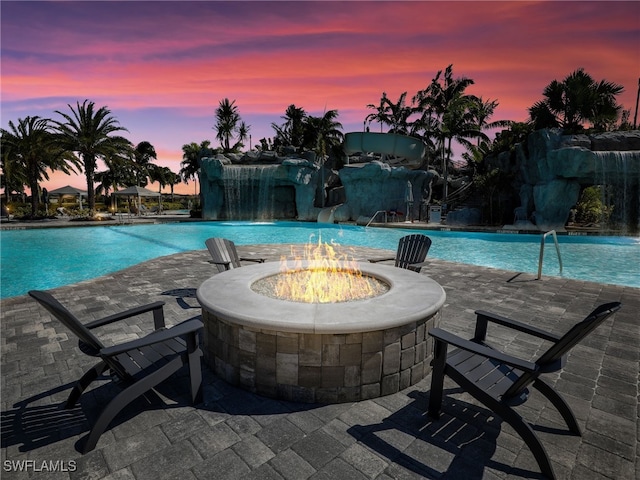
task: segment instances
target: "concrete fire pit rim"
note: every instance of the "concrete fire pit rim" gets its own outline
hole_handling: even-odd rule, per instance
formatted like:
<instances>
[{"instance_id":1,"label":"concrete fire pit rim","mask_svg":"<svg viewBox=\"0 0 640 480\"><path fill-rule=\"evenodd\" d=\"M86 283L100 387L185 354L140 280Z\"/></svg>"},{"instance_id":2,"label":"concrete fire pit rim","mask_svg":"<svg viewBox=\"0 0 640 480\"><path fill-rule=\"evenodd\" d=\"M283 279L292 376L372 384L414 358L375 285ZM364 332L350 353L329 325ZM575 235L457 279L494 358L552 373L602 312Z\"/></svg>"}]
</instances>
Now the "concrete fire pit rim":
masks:
<instances>
[{"instance_id":1,"label":"concrete fire pit rim","mask_svg":"<svg viewBox=\"0 0 640 480\"><path fill-rule=\"evenodd\" d=\"M259 330L272 330L286 332L325 334L356 333L389 329L428 318L439 311L446 299L445 291L437 282L425 275L383 264L359 263L359 267L364 274L378 278L390 286L390 290L379 296L358 301L329 304L298 303L270 298L253 291L250 286L259 279L280 273L280 262L268 262L235 269L215 275L204 282L197 290L197 298L203 308L224 321ZM303 262L303 266L310 266L309 262Z\"/></svg>"}]
</instances>

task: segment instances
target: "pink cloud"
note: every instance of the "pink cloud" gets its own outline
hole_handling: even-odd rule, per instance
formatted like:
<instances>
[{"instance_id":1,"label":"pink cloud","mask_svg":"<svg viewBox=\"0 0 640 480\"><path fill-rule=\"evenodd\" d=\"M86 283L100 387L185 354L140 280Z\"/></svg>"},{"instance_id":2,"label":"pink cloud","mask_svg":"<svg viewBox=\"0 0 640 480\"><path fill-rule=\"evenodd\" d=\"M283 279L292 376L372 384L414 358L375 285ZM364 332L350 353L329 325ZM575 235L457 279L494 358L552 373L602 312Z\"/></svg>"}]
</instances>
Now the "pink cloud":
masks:
<instances>
[{"instance_id":1,"label":"pink cloud","mask_svg":"<svg viewBox=\"0 0 640 480\"><path fill-rule=\"evenodd\" d=\"M629 110L634 106L640 63L640 38L637 7L631 2L175 2L7 2L2 6L2 114L5 122L29 115L53 116L53 110L67 110L67 104L88 99L109 107L130 131L132 141L150 140L171 168L178 171L182 144L214 137L212 116L220 98L234 98L242 116L252 124L253 141L273 134L269 123L278 123L288 104L294 103L317 115L325 109L339 109L345 130L361 128L369 103L377 103L384 90L394 99L407 90L409 98L428 84L435 73L453 62L455 76L468 76L476 81L469 91L486 99L497 99L500 104L495 119L526 120L528 107L541 98L544 86L582 66L594 77L622 84L627 90L618 100Z\"/></svg>"}]
</instances>

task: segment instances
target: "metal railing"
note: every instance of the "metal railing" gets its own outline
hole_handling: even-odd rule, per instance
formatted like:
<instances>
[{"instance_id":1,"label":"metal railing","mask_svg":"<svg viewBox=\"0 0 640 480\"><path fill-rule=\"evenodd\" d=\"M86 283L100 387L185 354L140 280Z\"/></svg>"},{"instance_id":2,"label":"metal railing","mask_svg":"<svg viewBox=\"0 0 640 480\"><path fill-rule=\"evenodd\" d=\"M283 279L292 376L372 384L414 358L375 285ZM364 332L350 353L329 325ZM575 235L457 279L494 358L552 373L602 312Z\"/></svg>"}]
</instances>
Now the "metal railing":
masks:
<instances>
[{"instance_id":1,"label":"metal railing","mask_svg":"<svg viewBox=\"0 0 640 480\"><path fill-rule=\"evenodd\" d=\"M474 182L470 181L471 182L466 183L453 192L448 195L446 200L448 204L455 203L464 200L465 196L464 193L469 193L468 190L473 186Z\"/></svg>"},{"instance_id":2,"label":"metal railing","mask_svg":"<svg viewBox=\"0 0 640 480\"><path fill-rule=\"evenodd\" d=\"M541 241L539 258L538 273L537 280L541 279L542 272L542 268L544 253L545 241L547 236L552 235L554 242L558 258L559 263L560 273L562 273L563 265L560 252L559 245L557 238L556 232L554 229L543 234Z\"/></svg>"},{"instance_id":3,"label":"metal railing","mask_svg":"<svg viewBox=\"0 0 640 480\"><path fill-rule=\"evenodd\" d=\"M366 225L365 227L368 227L378 215L378 214L383 213L385 214L385 223L387 223L387 216L386 218L387 211L385 210L380 210L376 212L375 213Z\"/></svg>"},{"instance_id":4,"label":"metal railing","mask_svg":"<svg viewBox=\"0 0 640 480\"><path fill-rule=\"evenodd\" d=\"M118 224L128 224L132 223L132 215L128 212L126 213L115 213L115 215L118 221Z\"/></svg>"}]
</instances>

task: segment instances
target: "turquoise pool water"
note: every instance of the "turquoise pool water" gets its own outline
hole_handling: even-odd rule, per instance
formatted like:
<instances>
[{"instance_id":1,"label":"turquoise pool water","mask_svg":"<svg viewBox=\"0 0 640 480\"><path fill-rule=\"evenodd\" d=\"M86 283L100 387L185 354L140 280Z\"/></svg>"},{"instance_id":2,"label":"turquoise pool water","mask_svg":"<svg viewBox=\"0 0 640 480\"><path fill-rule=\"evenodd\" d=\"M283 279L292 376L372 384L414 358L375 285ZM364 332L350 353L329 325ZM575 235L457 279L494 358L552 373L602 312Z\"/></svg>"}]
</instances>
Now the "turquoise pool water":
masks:
<instances>
[{"instance_id":1,"label":"turquoise pool water","mask_svg":"<svg viewBox=\"0 0 640 480\"><path fill-rule=\"evenodd\" d=\"M49 289L101 276L157 257L204 248L205 239L215 236L226 237L239 244L286 243L304 243L317 240L319 234L325 242L333 241L343 245L363 246L395 250L399 237L418 230L373 228L289 222L263 223L237 222L195 222L133 226L129 225L2 231L0 239L1 283L1 299L24 294L31 289ZM423 231L434 240L428 256L449 261L537 274L540 243L540 236L462 232ZM640 239L627 237L559 236L565 277L605 283L640 287ZM559 275L559 266L552 240L547 239L543 269L543 275Z\"/></svg>"}]
</instances>

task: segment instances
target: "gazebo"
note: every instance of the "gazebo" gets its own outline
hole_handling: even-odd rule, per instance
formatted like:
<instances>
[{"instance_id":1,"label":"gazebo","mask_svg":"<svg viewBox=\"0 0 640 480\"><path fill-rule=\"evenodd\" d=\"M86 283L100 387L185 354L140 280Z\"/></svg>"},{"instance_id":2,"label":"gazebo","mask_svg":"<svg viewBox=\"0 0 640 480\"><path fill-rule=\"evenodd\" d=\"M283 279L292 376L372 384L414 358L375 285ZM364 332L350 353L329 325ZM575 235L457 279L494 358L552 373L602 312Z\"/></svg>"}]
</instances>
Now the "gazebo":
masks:
<instances>
[{"instance_id":1,"label":"gazebo","mask_svg":"<svg viewBox=\"0 0 640 480\"><path fill-rule=\"evenodd\" d=\"M117 191L113 193L113 195L120 196L137 197L138 216L140 213L141 207L141 197L161 197L161 194L139 186L131 186L121 190Z\"/></svg>"},{"instance_id":2,"label":"gazebo","mask_svg":"<svg viewBox=\"0 0 640 480\"><path fill-rule=\"evenodd\" d=\"M83 190L67 185L67 186L52 190L47 193L48 197L55 196L61 197L66 196L72 196L76 197L77 195L79 201L80 209L82 209L82 196L87 196L87 191Z\"/></svg>"}]
</instances>

